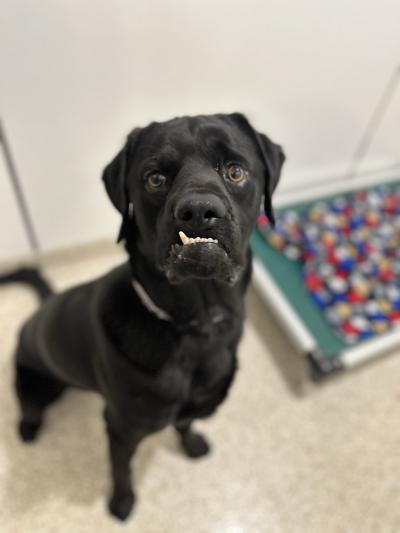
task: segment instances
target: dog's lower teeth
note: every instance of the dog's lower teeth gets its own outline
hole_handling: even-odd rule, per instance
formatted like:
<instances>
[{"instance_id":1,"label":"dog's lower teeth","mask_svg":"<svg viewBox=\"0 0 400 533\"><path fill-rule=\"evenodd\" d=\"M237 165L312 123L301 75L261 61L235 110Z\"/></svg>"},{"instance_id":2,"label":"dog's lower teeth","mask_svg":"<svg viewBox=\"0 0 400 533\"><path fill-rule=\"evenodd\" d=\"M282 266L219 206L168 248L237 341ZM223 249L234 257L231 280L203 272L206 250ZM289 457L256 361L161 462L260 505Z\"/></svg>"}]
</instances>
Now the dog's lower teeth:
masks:
<instances>
[{"instance_id":1,"label":"dog's lower teeth","mask_svg":"<svg viewBox=\"0 0 400 533\"><path fill-rule=\"evenodd\" d=\"M217 239L196 237L197 238L189 238L185 245L192 244L210 242L208 243L213 243L217 244L219 242L216 240Z\"/></svg>"},{"instance_id":2,"label":"dog's lower teeth","mask_svg":"<svg viewBox=\"0 0 400 533\"><path fill-rule=\"evenodd\" d=\"M208 242L218 244L218 240L210 238L206 238L198 237L195 238L187 237L185 233L181 231L180 230L179 235L179 236L184 246L187 245L202 242Z\"/></svg>"}]
</instances>

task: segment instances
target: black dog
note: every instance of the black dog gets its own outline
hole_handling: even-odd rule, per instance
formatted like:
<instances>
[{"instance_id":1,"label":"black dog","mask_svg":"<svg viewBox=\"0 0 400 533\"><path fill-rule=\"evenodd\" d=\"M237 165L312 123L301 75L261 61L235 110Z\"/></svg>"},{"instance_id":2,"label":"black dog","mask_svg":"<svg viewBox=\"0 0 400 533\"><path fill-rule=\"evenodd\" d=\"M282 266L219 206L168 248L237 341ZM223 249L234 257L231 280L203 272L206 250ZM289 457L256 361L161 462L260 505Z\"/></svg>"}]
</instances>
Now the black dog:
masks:
<instances>
[{"instance_id":1,"label":"black dog","mask_svg":"<svg viewBox=\"0 0 400 533\"><path fill-rule=\"evenodd\" d=\"M48 297L40 309L22 328L16 355L16 389L22 413L19 429L23 441L34 440L41 425L45 408L59 397L67 386L95 390L104 397L106 427L109 440L113 487L109 508L117 518L126 519L134 504L129 463L138 445L146 436L171 424L175 426L185 452L192 458L207 454L208 446L204 438L192 430L192 420L210 415L225 398L236 369L236 352L243 326L243 297L251 275L251 255L248 241L255 224L264 194L266 212L273 223L271 195L277 184L284 158L281 148L253 129L242 114L179 118L137 129L129 135L125 146L104 171L103 179L111 200L122 216L121 236L129 256L129 262L94 281ZM46 286L22 274L3 278L3 282L16 280L34 283L42 296L48 296Z\"/></svg>"}]
</instances>

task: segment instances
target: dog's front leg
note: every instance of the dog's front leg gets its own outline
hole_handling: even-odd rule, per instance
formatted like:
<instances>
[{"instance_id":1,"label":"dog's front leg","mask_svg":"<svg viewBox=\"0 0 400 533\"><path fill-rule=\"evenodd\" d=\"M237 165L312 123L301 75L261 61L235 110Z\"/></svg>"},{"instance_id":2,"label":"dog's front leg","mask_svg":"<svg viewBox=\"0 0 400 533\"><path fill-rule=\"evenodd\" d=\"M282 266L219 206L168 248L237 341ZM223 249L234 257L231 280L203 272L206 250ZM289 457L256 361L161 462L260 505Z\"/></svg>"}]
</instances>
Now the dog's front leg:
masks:
<instances>
[{"instance_id":1,"label":"dog's front leg","mask_svg":"<svg viewBox=\"0 0 400 533\"><path fill-rule=\"evenodd\" d=\"M193 431L191 427L192 425L192 421L186 421L182 422L176 422L175 427L180 437L181 444L185 452L189 457L194 458L198 458L203 456L209 453L210 447L205 438L200 434Z\"/></svg>"},{"instance_id":2,"label":"dog's front leg","mask_svg":"<svg viewBox=\"0 0 400 533\"><path fill-rule=\"evenodd\" d=\"M109 443L109 451L111 464L112 484L112 494L109 503L109 511L116 517L121 520L125 520L131 512L135 501L135 495L132 486L130 462L140 442L148 433L141 430L136 430L116 420L106 408L104 415Z\"/></svg>"}]
</instances>

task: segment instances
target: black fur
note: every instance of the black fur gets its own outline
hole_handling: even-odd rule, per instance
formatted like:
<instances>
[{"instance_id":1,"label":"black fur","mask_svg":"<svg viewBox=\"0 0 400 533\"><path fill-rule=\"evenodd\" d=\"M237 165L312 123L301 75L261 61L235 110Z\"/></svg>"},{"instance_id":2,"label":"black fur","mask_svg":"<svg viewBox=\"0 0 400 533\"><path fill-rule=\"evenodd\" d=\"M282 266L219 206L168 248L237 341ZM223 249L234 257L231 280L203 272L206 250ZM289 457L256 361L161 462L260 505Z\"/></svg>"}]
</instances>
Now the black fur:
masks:
<instances>
[{"instance_id":1,"label":"black fur","mask_svg":"<svg viewBox=\"0 0 400 533\"><path fill-rule=\"evenodd\" d=\"M22 283L27 285L34 289L40 300L43 300L50 296L54 292L51 286L38 269L34 268L19 268L21 269L4 274L0 276L0 284L18 283Z\"/></svg>"},{"instance_id":2,"label":"black fur","mask_svg":"<svg viewBox=\"0 0 400 533\"><path fill-rule=\"evenodd\" d=\"M134 130L121 151L105 170L103 177L108 194L122 216L120 237L124 240L130 261L96 280L49 297L22 329L16 354L16 387L22 414L19 428L21 437L26 441L33 440L39 431L46 406L58 398L67 385L97 391L105 401L105 422L109 442L113 487L109 507L116 518L125 519L131 511L135 497L132 489L129 466L132 455L143 438L169 425L175 426L184 451L190 458L207 454L209 446L203 437L193 432L192 421L211 415L226 396L237 366L236 352L243 325L243 299L251 274L251 257L248 241L256 220L263 193L268 214L272 220L271 194L277 183L283 161L283 151L265 136L256 132L241 114L180 118ZM145 307L131 285L132 277L139 281L153 301L170 316L172 320L161 320ZM179 229L191 236L200 235L219 239L219 244L195 244L184 247L177 246ZM236 184L228 178L229 160L246 169L244 181ZM156 171L166 177L161 186L153 190L146 179L147 173ZM34 277L29 280L44 293L46 289ZM28 282L30 277L19 276L20 281Z\"/></svg>"}]
</instances>

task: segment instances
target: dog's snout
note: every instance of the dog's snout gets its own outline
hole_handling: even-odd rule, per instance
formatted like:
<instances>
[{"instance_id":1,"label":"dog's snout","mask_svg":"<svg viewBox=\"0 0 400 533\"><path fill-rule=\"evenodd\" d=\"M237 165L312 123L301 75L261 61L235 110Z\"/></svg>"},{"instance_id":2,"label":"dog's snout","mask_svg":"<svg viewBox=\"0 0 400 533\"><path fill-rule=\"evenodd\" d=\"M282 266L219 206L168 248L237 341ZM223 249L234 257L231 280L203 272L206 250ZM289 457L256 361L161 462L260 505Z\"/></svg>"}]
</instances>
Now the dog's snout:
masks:
<instances>
[{"instance_id":1,"label":"dog's snout","mask_svg":"<svg viewBox=\"0 0 400 533\"><path fill-rule=\"evenodd\" d=\"M226 214L226 209L222 200L215 195L209 194L193 194L188 197L183 198L177 203L174 211L174 215L177 222L182 223L189 223L195 225L203 226L212 223L217 219L225 218Z\"/></svg>"}]
</instances>

